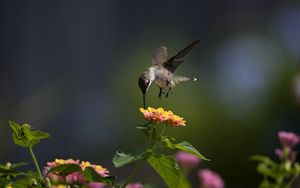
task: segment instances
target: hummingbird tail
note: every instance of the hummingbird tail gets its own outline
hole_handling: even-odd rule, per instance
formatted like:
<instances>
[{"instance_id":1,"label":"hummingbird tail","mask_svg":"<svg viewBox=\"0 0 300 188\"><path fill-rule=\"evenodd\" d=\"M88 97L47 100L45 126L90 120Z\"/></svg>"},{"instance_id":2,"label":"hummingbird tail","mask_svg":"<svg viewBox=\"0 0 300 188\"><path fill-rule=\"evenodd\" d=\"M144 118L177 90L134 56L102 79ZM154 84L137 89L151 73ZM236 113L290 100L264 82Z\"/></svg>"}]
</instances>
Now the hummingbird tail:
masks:
<instances>
[{"instance_id":1,"label":"hummingbird tail","mask_svg":"<svg viewBox=\"0 0 300 188\"><path fill-rule=\"evenodd\" d=\"M177 84L181 82L191 81L195 81L198 79L194 77L192 78L180 76L176 76L172 79L174 79L175 83L177 83Z\"/></svg>"}]
</instances>

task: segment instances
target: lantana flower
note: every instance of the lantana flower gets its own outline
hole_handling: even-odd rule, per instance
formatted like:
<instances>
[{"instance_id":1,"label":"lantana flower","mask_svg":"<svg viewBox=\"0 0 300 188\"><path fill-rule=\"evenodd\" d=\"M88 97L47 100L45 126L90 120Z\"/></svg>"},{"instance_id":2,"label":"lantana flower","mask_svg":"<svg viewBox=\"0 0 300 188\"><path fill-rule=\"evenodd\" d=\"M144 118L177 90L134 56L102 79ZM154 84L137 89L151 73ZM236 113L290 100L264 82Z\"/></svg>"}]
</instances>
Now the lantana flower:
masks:
<instances>
[{"instance_id":1,"label":"lantana flower","mask_svg":"<svg viewBox=\"0 0 300 188\"><path fill-rule=\"evenodd\" d=\"M162 108L157 108L157 109L149 107L147 109L141 108L140 107L140 111L144 116L144 117L147 121L159 123L163 123L164 122L170 125L175 127L180 126L185 126L186 121L181 117L177 115L176 115L171 111L167 111Z\"/></svg>"},{"instance_id":2,"label":"lantana flower","mask_svg":"<svg viewBox=\"0 0 300 188\"><path fill-rule=\"evenodd\" d=\"M277 156L278 157L283 160L287 160L291 162L294 162L296 159L297 153L294 149L295 146L300 143L300 137L296 134L292 132L280 131L279 130L278 135L280 143L282 146L282 148L279 148L275 149L275 153Z\"/></svg>"},{"instance_id":3,"label":"lantana flower","mask_svg":"<svg viewBox=\"0 0 300 188\"><path fill-rule=\"evenodd\" d=\"M208 169L203 169L198 172L198 175L200 179L201 187L204 188L224 188L224 182L220 175L215 172L212 171Z\"/></svg>"},{"instance_id":4,"label":"lantana flower","mask_svg":"<svg viewBox=\"0 0 300 188\"><path fill-rule=\"evenodd\" d=\"M99 165L94 165L87 161L83 161L70 159L65 160L63 159L56 159L52 162L48 162L44 172L51 181L55 183L60 183L64 181L63 177L58 173L46 173L48 172L50 168L60 165L65 164L75 164L80 166L82 170L85 170L85 168L90 167L92 167L100 176L105 177L109 176L109 171L105 168ZM88 187L95 187L96 184L102 185L100 184L102 183L98 183L93 184L85 182L84 177L80 172L72 172L65 177L65 181L69 184L87 184Z\"/></svg>"},{"instance_id":5,"label":"lantana flower","mask_svg":"<svg viewBox=\"0 0 300 188\"><path fill-rule=\"evenodd\" d=\"M282 145L287 147L292 148L300 142L300 137L294 133L293 132L279 131L278 135L280 142Z\"/></svg>"}]
</instances>

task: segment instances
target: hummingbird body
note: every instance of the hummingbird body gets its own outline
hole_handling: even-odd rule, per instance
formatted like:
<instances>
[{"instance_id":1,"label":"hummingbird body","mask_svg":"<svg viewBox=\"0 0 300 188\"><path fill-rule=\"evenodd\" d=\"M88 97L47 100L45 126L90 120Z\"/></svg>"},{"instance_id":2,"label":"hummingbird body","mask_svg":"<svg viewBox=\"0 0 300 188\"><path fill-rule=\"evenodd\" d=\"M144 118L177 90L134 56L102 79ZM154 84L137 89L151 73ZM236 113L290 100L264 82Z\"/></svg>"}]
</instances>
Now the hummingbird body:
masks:
<instances>
[{"instance_id":1,"label":"hummingbird body","mask_svg":"<svg viewBox=\"0 0 300 188\"><path fill-rule=\"evenodd\" d=\"M174 84L170 84L174 82L172 82L173 76L173 74L169 71L161 66L155 66L155 71L153 71L155 75L155 80L154 80L157 86L160 88L164 89L168 88L172 88L176 85Z\"/></svg>"},{"instance_id":2,"label":"hummingbird body","mask_svg":"<svg viewBox=\"0 0 300 188\"><path fill-rule=\"evenodd\" d=\"M138 83L143 95L144 109L145 107L145 96L148 89L154 80L156 84L160 89L159 96L160 98L164 93L167 98L169 93L175 86L181 82L188 81L192 79L191 78L180 76L174 75L176 68L183 62L182 58L199 42L199 40L195 40L185 48L180 51L172 57L168 59L167 56L167 47L161 47L156 50L153 55L152 61L152 65L139 77ZM162 91L167 88L167 92L166 94ZM195 81L196 81L196 77L191 80Z\"/></svg>"}]
</instances>

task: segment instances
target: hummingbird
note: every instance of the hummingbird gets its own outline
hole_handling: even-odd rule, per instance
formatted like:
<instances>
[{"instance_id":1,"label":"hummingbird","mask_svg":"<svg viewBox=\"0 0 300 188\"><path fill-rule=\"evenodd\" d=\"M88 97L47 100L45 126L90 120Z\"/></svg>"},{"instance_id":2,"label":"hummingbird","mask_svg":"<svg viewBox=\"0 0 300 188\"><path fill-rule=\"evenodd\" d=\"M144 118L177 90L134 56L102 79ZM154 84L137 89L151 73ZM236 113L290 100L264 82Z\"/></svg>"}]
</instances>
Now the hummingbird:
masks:
<instances>
[{"instance_id":1,"label":"hummingbird","mask_svg":"<svg viewBox=\"0 0 300 188\"><path fill-rule=\"evenodd\" d=\"M181 82L189 81L190 80L195 81L198 79L175 75L175 71L179 65L183 62L183 58L200 40L195 40L187 46L170 58L168 56L167 47L163 46L155 50L153 54L151 66L147 68L145 72L139 77L138 82L139 87L143 94L143 105L145 109L146 92L154 80L159 89L159 93L158 97L161 98L164 93L166 98L168 97L174 87ZM165 94L164 89L167 89L166 93Z\"/></svg>"}]
</instances>

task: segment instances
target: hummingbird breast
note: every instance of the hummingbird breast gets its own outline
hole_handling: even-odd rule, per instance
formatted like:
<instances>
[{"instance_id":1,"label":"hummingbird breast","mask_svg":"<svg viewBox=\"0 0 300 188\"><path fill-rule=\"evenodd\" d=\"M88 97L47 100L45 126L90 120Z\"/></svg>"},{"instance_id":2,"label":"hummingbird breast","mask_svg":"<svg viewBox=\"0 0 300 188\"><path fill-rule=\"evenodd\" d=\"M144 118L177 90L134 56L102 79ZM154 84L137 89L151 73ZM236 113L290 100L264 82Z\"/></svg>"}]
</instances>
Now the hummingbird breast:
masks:
<instances>
[{"instance_id":1,"label":"hummingbird breast","mask_svg":"<svg viewBox=\"0 0 300 188\"><path fill-rule=\"evenodd\" d=\"M161 69L157 69L155 73L155 83L161 88L171 88L169 87L173 88L174 86L173 82L174 84L172 77L173 79L173 74L166 69L162 68Z\"/></svg>"}]
</instances>

